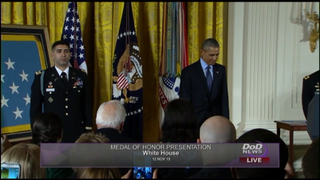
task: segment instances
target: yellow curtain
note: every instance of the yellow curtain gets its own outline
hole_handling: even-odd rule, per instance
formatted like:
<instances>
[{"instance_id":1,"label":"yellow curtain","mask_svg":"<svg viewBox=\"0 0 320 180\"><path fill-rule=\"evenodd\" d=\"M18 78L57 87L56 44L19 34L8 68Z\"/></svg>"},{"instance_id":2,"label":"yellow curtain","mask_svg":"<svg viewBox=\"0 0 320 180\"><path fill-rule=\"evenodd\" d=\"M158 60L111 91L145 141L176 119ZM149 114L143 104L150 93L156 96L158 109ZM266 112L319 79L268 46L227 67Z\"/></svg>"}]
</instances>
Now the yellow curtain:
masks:
<instances>
[{"instance_id":1,"label":"yellow curtain","mask_svg":"<svg viewBox=\"0 0 320 180\"><path fill-rule=\"evenodd\" d=\"M111 99L112 89L112 60L124 5L124 2L78 2L78 10L86 54L88 70L88 74L93 86L94 100L93 112L96 112L100 104ZM159 102L157 88L159 83L158 78L158 74L162 43L161 40L162 28L163 2L133 2L132 6L139 47L143 61L143 85L144 123L144 142L158 142L159 136ZM200 56L201 43L205 38L214 37L221 43L219 63L226 64L226 52L225 48L226 44L226 3L222 2L188 2L186 7L188 40L189 62L190 64L198 60ZM68 2L1 2L1 24L38 25L47 26L49 31L50 41L52 43L61 38L62 29L67 8L68 8Z\"/></svg>"}]
</instances>

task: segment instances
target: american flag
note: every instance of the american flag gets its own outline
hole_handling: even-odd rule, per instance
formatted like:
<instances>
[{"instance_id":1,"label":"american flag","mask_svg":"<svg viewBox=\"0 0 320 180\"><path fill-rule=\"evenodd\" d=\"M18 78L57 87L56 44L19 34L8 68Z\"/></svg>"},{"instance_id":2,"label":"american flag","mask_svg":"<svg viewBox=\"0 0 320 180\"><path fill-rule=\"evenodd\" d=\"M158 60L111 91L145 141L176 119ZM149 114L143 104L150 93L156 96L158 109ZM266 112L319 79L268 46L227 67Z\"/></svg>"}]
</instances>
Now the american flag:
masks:
<instances>
[{"instance_id":1,"label":"american flag","mask_svg":"<svg viewBox=\"0 0 320 180\"><path fill-rule=\"evenodd\" d=\"M87 73L87 68L85 54L85 50L81 33L81 29L79 17L77 9L77 2L69 2L68 9L66 13L65 21L64 24L62 32L61 40L65 40L69 42L70 46L71 55L70 64L74 67L76 68L85 70Z\"/></svg>"},{"instance_id":2,"label":"american flag","mask_svg":"<svg viewBox=\"0 0 320 180\"><path fill-rule=\"evenodd\" d=\"M121 72L118 77L117 84L118 89L127 89L129 86L129 80L127 79L128 77L124 75L124 72Z\"/></svg>"},{"instance_id":3,"label":"american flag","mask_svg":"<svg viewBox=\"0 0 320 180\"><path fill-rule=\"evenodd\" d=\"M34 40L26 40L16 41L15 39L9 40L3 40L2 38L1 42L2 46L1 59L1 128L2 134L13 133L19 133L23 131L27 131L31 129L30 124L30 118L29 114L30 108L31 86L34 79L34 74L41 69L40 58L40 53L38 49L37 44ZM20 51L17 54L17 48Z\"/></svg>"}]
</instances>

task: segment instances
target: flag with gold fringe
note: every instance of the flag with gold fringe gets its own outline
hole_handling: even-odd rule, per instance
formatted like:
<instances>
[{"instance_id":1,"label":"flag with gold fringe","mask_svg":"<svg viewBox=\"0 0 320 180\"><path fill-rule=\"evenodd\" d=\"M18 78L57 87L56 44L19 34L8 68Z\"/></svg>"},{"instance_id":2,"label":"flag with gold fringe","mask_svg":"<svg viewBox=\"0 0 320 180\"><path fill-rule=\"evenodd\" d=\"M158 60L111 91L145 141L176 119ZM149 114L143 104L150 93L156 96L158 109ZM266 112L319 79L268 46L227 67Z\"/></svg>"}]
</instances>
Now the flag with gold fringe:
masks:
<instances>
[{"instance_id":1,"label":"flag with gold fringe","mask_svg":"<svg viewBox=\"0 0 320 180\"><path fill-rule=\"evenodd\" d=\"M86 71L87 73L87 67L86 63L85 50L82 37L81 30L80 21L77 8L77 2L69 2L68 9L66 13L64 24L62 32L61 39L62 40L68 41L70 45L70 49L71 55L70 64L74 67L78 69L82 69Z\"/></svg>"},{"instance_id":2,"label":"flag with gold fringe","mask_svg":"<svg viewBox=\"0 0 320 180\"><path fill-rule=\"evenodd\" d=\"M162 50L160 66L159 73L159 86L158 90L161 108L160 106L160 125L161 127L164 115L163 110L167 104L169 102L174 99L179 98L178 92L179 92L181 70L188 65L188 55L187 40L186 21L186 17L185 2L164 2L164 7L162 33Z\"/></svg>"},{"instance_id":3,"label":"flag with gold fringe","mask_svg":"<svg viewBox=\"0 0 320 180\"><path fill-rule=\"evenodd\" d=\"M115 51L113 61L113 90L112 99L117 99L123 102L124 106L126 110L126 118L122 135L135 139L136 141L143 142L143 115L142 111L143 109L142 102L143 82L142 65L142 61L140 55L140 50L138 45L131 4L131 2L125 2L121 22L117 39Z\"/></svg>"}]
</instances>

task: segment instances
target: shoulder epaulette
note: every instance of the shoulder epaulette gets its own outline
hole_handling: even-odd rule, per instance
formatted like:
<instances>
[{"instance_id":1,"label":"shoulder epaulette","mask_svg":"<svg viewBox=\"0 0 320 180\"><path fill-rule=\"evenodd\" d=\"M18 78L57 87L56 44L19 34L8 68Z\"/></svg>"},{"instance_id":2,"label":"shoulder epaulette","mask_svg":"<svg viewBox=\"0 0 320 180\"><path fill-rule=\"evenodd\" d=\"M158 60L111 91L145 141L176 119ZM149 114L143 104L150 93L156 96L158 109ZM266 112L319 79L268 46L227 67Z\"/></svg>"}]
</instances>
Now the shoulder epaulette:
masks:
<instances>
[{"instance_id":1,"label":"shoulder epaulette","mask_svg":"<svg viewBox=\"0 0 320 180\"><path fill-rule=\"evenodd\" d=\"M42 70L40 70L34 73L37 75L40 75L42 72Z\"/></svg>"},{"instance_id":2,"label":"shoulder epaulette","mask_svg":"<svg viewBox=\"0 0 320 180\"><path fill-rule=\"evenodd\" d=\"M310 78L311 77L308 75L303 78L306 80Z\"/></svg>"}]
</instances>

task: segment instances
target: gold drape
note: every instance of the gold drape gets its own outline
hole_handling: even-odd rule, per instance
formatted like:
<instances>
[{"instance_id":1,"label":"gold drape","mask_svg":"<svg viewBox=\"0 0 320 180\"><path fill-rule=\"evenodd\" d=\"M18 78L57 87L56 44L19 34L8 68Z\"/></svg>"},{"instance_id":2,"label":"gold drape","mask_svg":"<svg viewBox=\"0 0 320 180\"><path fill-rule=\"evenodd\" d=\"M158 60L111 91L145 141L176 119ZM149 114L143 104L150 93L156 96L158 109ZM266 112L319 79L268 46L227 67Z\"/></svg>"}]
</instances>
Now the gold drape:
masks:
<instances>
[{"instance_id":1,"label":"gold drape","mask_svg":"<svg viewBox=\"0 0 320 180\"><path fill-rule=\"evenodd\" d=\"M124 2L78 2L78 10L85 49L89 77L92 83L94 96L94 101L93 112L96 112L100 104L111 99L112 91L112 60L124 5ZM159 102L157 90L158 88L158 74L162 43L161 40L162 28L163 2L133 2L132 5L136 31L141 55L143 62L143 69L144 85L143 89L144 119L144 142L158 142L159 134ZM211 37L215 37L221 44L219 62L224 65L226 60L225 55L226 35L226 3L222 2L188 2L186 8L188 40L189 64L198 60L200 55L201 44L204 39ZM68 2L1 2L1 24L8 24L33 25L42 25L48 27L51 44L61 38L62 29L67 8L68 8Z\"/></svg>"}]
</instances>

